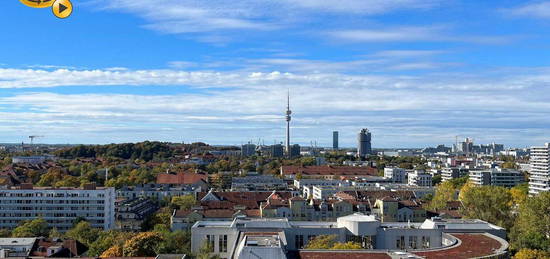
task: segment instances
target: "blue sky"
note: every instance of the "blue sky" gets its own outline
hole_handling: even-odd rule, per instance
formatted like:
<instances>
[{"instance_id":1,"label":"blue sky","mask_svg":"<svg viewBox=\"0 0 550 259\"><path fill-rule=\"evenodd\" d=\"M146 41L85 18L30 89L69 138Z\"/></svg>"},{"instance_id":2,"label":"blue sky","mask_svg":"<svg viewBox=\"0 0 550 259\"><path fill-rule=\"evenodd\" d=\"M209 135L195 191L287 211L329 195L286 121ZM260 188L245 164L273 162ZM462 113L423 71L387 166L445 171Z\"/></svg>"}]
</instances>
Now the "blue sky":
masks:
<instances>
[{"instance_id":1,"label":"blue sky","mask_svg":"<svg viewBox=\"0 0 550 259\"><path fill-rule=\"evenodd\" d=\"M287 88L291 92L293 119L293 142L304 145L314 141L329 147L333 130L340 130L341 146L353 146L356 133L365 126L373 132L373 147L422 147L442 143L451 144L456 136L473 138L478 143L498 142L514 148L539 144L550 141L550 1L374 0L243 0L239 1L143 0L73 0L74 12L70 18L63 20L55 18L49 9L28 8L15 0L2 1L0 65L0 142L28 141L27 135L44 135L43 143L103 143L154 140L181 142L203 141L214 144L237 144L262 139L266 144L284 140L284 104Z\"/></svg>"}]
</instances>

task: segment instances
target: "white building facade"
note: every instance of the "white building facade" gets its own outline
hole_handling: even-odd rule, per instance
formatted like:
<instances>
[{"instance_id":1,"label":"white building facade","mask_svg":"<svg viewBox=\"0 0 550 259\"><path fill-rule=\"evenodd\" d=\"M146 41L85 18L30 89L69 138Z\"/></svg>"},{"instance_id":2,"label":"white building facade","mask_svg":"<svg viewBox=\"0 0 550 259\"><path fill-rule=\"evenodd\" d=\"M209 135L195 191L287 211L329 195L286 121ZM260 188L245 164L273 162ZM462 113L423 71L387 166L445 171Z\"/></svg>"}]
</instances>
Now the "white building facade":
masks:
<instances>
[{"instance_id":1,"label":"white building facade","mask_svg":"<svg viewBox=\"0 0 550 259\"><path fill-rule=\"evenodd\" d=\"M531 171L530 169L529 194L531 195L535 195L541 192L550 191L550 143L546 143L545 146L537 147L531 147L530 154L530 163Z\"/></svg>"},{"instance_id":2,"label":"white building facade","mask_svg":"<svg viewBox=\"0 0 550 259\"><path fill-rule=\"evenodd\" d=\"M407 183L407 174L406 170L401 168L395 167L387 167L385 168L384 169L384 177L389 178L390 178L396 183Z\"/></svg>"},{"instance_id":3,"label":"white building facade","mask_svg":"<svg viewBox=\"0 0 550 259\"><path fill-rule=\"evenodd\" d=\"M428 186L426 187L432 186L432 175L425 172L426 171L420 170L416 170L408 174L408 184L414 186Z\"/></svg>"},{"instance_id":4,"label":"white building facade","mask_svg":"<svg viewBox=\"0 0 550 259\"><path fill-rule=\"evenodd\" d=\"M114 188L97 188L93 185L89 185L84 188L46 188L42 187L34 188L30 185L23 185L18 189L0 189L0 229L14 229L21 221L42 218L47 221L49 227L54 227L61 231L65 231L73 227L73 225L77 218L84 218L95 228L100 228L106 230L114 228L115 222L115 192Z\"/></svg>"}]
</instances>

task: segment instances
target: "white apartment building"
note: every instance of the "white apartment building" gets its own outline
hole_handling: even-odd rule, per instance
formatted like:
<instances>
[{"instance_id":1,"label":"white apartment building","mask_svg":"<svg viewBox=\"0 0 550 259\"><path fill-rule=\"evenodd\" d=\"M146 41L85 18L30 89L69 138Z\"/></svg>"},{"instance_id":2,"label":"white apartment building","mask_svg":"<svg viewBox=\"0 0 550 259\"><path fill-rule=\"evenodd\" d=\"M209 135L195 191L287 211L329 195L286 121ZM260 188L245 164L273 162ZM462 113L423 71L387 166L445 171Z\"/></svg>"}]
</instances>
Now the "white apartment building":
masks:
<instances>
[{"instance_id":1,"label":"white apartment building","mask_svg":"<svg viewBox=\"0 0 550 259\"><path fill-rule=\"evenodd\" d=\"M414 186L432 186L432 175L422 170L414 170L413 172L409 173L408 174L408 184Z\"/></svg>"},{"instance_id":2,"label":"white apartment building","mask_svg":"<svg viewBox=\"0 0 550 259\"><path fill-rule=\"evenodd\" d=\"M496 168L491 169L481 170L471 170L469 173L469 181L476 185L487 185L507 187L513 187L525 181L522 173L516 170Z\"/></svg>"},{"instance_id":3,"label":"white apartment building","mask_svg":"<svg viewBox=\"0 0 550 259\"><path fill-rule=\"evenodd\" d=\"M388 167L384 168L384 177L392 179L394 183L407 183L407 174L406 170L401 168L395 167Z\"/></svg>"},{"instance_id":4,"label":"white apartment building","mask_svg":"<svg viewBox=\"0 0 550 259\"><path fill-rule=\"evenodd\" d=\"M29 184L22 184L19 188L0 189L0 229L14 229L21 221L42 218L48 222L49 227L54 227L61 231L65 231L71 228L78 217L85 218L94 228L101 228L106 230L114 228L115 222L115 188L95 187L95 184L89 184L82 188L68 188L34 187Z\"/></svg>"},{"instance_id":5,"label":"white apartment building","mask_svg":"<svg viewBox=\"0 0 550 259\"><path fill-rule=\"evenodd\" d=\"M530 170L529 193L530 195L534 195L544 191L550 191L550 143L546 143L545 146L539 147L531 147L530 154L530 164L531 170Z\"/></svg>"}]
</instances>

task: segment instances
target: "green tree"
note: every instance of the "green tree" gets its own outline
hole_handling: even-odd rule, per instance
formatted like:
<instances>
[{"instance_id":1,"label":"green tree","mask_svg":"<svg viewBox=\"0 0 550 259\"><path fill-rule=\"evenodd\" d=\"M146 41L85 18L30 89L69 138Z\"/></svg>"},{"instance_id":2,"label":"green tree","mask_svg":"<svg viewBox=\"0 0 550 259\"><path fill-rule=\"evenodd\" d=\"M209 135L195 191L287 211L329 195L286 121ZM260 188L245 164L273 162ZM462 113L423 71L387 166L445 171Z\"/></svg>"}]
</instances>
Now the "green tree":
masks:
<instances>
[{"instance_id":1,"label":"green tree","mask_svg":"<svg viewBox=\"0 0 550 259\"><path fill-rule=\"evenodd\" d=\"M213 255L212 253L214 249L208 242L204 242L204 243L199 250L198 254L196 255L196 259L219 259L221 258L217 255Z\"/></svg>"},{"instance_id":2,"label":"green tree","mask_svg":"<svg viewBox=\"0 0 550 259\"><path fill-rule=\"evenodd\" d=\"M48 225L46 221L42 218L38 218L36 219L28 221L25 221L21 222L21 224L12 231L12 237L47 237L49 233Z\"/></svg>"},{"instance_id":3,"label":"green tree","mask_svg":"<svg viewBox=\"0 0 550 259\"><path fill-rule=\"evenodd\" d=\"M11 237L12 235L11 231L7 229L0 229L0 238L4 238Z\"/></svg>"},{"instance_id":4,"label":"green tree","mask_svg":"<svg viewBox=\"0 0 550 259\"><path fill-rule=\"evenodd\" d=\"M193 195L185 195L181 196L176 196L172 197L171 203L173 206L173 208L178 208L184 210L188 210L192 208L193 206L197 205L197 201Z\"/></svg>"},{"instance_id":5,"label":"green tree","mask_svg":"<svg viewBox=\"0 0 550 259\"><path fill-rule=\"evenodd\" d=\"M86 221L79 221L73 228L66 232L66 237L74 239L79 241L80 242L89 246L97 239L101 230L92 227L90 223Z\"/></svg>"},{"instance_id":6,"label":"green tree","mask_svg":"<svg viewBox=\"0 0 550 259\"><path fill-rule=\"evenodd\" d=\"M506 188L494 186L482 186L470 188L461 192L461 201L463 205L462 213L466 218L479 219L507 228L511 226L513 221L513 217L510 206L512 199L510 192Z\"/></svg>"},{"instance_id":7,"label":"green tree","mask_svg":"<svg viewBox=\"0 0 550 259\"><path fill-rule=\"evenodd\" d=\"M516 250L525 249L535 249L539 250L550 251L550 192L544 192L532 197L527 198L519 207L519 214L511 231L510 236L512 248Z\"/></svg>"},{"instance_id":8,"label":"green tree","mask_svg":"<svg viewBox=\"0 0 550 259\"><path fill-rule=\"evenodd\" d=\"M49 237L52 238L64 238L64 235L60 232L58 231L56 227L52 228L49 232Z\"/></svg>"},{"instance_id":9,"label":"green tree","mask_svg":"<svg viewBox=\"0 0 550 259\"><path fill-rule=\"evenodd\" d=\"M142 230L145 231L153 230L158 224L164 225L167 229L169 229L171 224L170 225L170 220L172 213L171 209L167 207L164 207L152 215L151 215L147 218L145 220L142 224Z\"/></svg>"}]
</instances>

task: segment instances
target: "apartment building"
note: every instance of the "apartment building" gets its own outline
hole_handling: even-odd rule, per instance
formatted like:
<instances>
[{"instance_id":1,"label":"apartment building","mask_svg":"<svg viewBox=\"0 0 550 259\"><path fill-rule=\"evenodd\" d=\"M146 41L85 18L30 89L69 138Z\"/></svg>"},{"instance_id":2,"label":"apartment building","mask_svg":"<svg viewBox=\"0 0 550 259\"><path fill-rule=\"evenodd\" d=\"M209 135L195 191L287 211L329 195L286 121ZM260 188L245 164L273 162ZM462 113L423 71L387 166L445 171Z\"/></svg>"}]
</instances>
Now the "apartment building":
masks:
<instances>
[{"instance_id":1,"label":"apartment building","mask_svg":"<svg viewBox=\"0 0 550 259\"><path fill-rule=\"evenodd\" d=\"M71 228L77 218L85 218L93 227L107 230L114 228L115 220L115 192L114 188L96 187L95 184L88 184L81 188L68 188L34 187L30 184L23 184L16 188L14 187L7 189L0 189L0 228L12 229L16 227L21 221L42 218L47 221L49 226L57 228L60 231L65 231Z\"/></svg>"},{"instance_id":2,"label":"apartment building","mask_svg":"<svg viewBox=\"0 0 550 259\"><path fill-rule=\"evenodd\" d=\"M531 171L530 169L529 190L529 195L535 195L544 191L550 191L550 143L546 143L544 146L536 147L531 147L530 154L530 163Z\"/></svg>"},{"instance_id":3,"label":"apartment building","mask_svg":"<svg viewBox=\"0 0 550 259\"><path fill-rule=\"evenodd\" d=\"M487 185L507 187L513 187L525 181L522 173L516 170L496 168L491 169L481 170L471 170L469 173L469 181L476 185Z\"/></svg>"},{"instance_id":4,"label":"apartment building","mask_svg":"<svg viewBox=\"0 0 550 259\"><path fill-rule=\"evenodd\" d=\"M432 175L422 170L414 170L413 172L409 173L408 174L408 184L414 186L432 186Z\"/></svg>"},{"instance_id":5,"label":"apartment building","mask_svg":"<svg viewBox=\"0 0 550 259\"><path fill-rule=\"evenodd\" d=\"M395 167L388 167L384 168L384 177L392 179L394 183L407 183L407 174L406 170L401 168Z\"/></svg>"}]
</instances>

